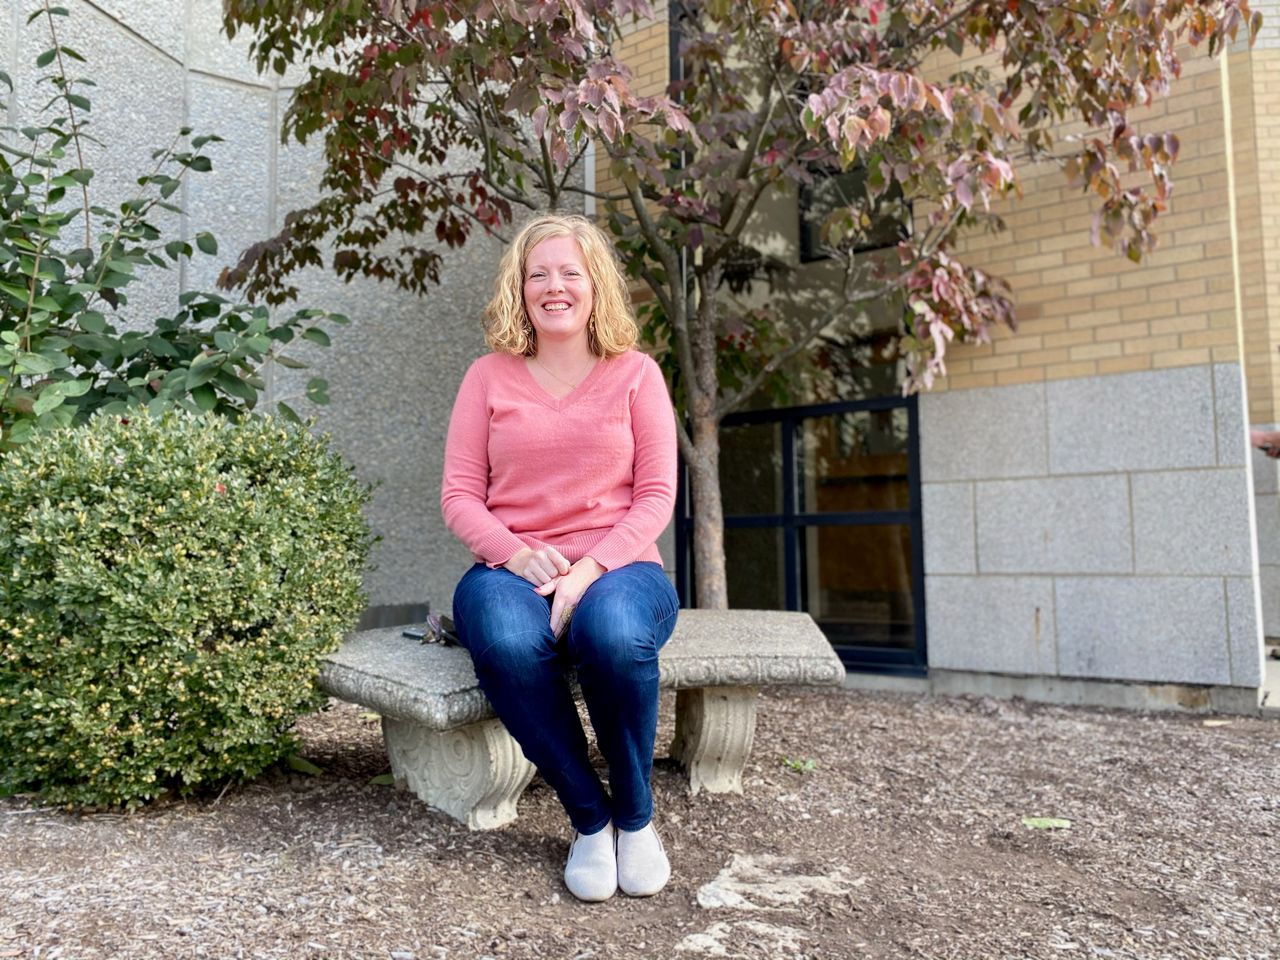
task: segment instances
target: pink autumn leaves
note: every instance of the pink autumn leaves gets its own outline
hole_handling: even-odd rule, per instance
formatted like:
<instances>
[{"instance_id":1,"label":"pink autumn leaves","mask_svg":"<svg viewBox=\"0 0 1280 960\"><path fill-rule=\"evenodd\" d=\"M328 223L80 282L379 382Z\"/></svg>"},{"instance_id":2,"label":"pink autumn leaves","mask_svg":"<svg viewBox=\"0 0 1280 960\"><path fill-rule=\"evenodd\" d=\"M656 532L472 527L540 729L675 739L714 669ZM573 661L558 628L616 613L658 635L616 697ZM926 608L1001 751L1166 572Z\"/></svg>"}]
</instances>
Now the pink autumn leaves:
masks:
<instances>
[{"instance_id":1,"label":"pink autumn leaves","mask_svg":"<svg viewBox=\"0 0 1280 960\"><path fill-rule=\"evenodd\" d=\"M988 340L991 323L1013 323L1013 305L1004 282L947 254L945 246L962 217L978 207L989 213L992 201L1019 187L1012 163L988 149L954 150L958 125L985 129L992 142L1017 140L1017 124L1000 103L990 101L974 91L940 87L910 73L854 65L833 76L822 91L809 96L803 119L807 130L816 138L825 135L847 167L875 152L882 156L885 172L915 196L928 195L932 210L915 209L917 221L929 224L899 245L900 286L907 302L901 346L909 371L903 390L929 389L944 372L947 346L958 334L981 343ZM932 183L932 190L918 188Z\"/></svg>"}]
</instances>

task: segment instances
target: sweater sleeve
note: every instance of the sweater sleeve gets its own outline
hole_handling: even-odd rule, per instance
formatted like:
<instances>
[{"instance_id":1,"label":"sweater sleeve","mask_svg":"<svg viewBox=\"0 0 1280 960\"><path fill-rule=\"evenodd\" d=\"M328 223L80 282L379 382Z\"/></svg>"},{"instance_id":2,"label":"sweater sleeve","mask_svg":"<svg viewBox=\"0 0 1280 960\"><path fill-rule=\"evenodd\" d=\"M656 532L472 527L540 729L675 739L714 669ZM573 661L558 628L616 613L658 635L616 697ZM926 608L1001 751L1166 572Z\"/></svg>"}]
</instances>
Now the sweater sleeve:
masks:
<instances>
[{"instance_id":1,"label":"sweater sleeve","mask_svg":"<svg viewBox=\"0 0 1280 960\"><path fill-rule=\"evenodd\" d=\"M473 554L492 566L502 565L526 545L487 508L489 477L488 440L490 411L483 376L474 363L465 374L453 407L446 439L441 497L441 507L446 526Z\"/></svg>"},{"instance_id":2,"label":"sweater sleeve","mask_svg":"<svg viewBox=\"0 0 1280 960\"><path fill-rule=\"evenodd\" d=\"M631 422L635 445L634 450L632 503L630 509L605 537L587 553L610 571L635 561L640 554L654 543L670 521L675 501L677 457L674 411L660 369L651 358L646 357L631 408Z\"/></svg>"}]
</instances>

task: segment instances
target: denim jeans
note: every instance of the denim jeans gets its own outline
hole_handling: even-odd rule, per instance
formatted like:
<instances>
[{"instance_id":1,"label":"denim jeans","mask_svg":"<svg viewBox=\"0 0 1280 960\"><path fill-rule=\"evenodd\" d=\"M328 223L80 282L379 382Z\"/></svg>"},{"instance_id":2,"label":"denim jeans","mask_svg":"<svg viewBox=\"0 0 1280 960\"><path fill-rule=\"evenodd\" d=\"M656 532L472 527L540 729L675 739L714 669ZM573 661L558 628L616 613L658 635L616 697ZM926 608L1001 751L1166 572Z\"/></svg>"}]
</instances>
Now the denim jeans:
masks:
<instances>
[{"instance_id":1,"label":"denim jeans","mask_svg":"<svg viewBox=\"0 0 1280 960\"><path fill-rule=\"evenodd\" d=\"M470 652L481 687L504 725L558 796L577 832L595 834L612 818L618 828L637 831L652 819L651 773L658 704L658 651L674 630L678 608L675 592L658 563L638 562L606 572L584 592L567 631L557 641L550 628L550 599L537 595L533 584L505 569L476 564L459 582L452 602L459 641ZM565 673L570 667L576 672L598 744L609 768L609 795L589 763L586 738Z\"/></svg>"}]
</instances>

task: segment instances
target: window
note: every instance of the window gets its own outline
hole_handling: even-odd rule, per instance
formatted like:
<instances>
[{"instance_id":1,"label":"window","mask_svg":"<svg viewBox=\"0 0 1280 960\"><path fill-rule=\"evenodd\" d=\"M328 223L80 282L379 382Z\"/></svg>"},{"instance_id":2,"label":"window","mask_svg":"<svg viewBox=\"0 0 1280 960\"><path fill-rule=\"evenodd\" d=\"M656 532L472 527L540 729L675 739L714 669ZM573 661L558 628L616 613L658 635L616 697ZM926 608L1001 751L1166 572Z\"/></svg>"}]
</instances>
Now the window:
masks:
<instances>
[{"instance_id":1,"label":"window","mask_svg":"<svg viewBox=\"0 0 1280 960\"><path fill-rule=\"evenodd\" d=\"M826 259L830 256L822 247L822 226L833 211L853 199L868 197L867 168L858 167L844 172L828 173L816 171L814 184L801 187L798 194L799 248L800 262L807 263ZM893 180L885 192L870 206L870 221L865 227L863 235L853 246L854 253L894 246L909 235L910 207L904 200L900 186Z\"/></svg>"},{"instance_id":2,"label":"window","mask_svg":"<svg viewBox=\"0 0 1280 960\"><path fill-rule=\"evenodd\" d=\"M728 590L731 607L809 611L851 669L919 676L926 673L916 398L885 397L735 414L725 420L721 432L721 483L724 500ZM686 495L677 506L677 583L683 602L694 601Z\"/></svg>"}]
</instances>

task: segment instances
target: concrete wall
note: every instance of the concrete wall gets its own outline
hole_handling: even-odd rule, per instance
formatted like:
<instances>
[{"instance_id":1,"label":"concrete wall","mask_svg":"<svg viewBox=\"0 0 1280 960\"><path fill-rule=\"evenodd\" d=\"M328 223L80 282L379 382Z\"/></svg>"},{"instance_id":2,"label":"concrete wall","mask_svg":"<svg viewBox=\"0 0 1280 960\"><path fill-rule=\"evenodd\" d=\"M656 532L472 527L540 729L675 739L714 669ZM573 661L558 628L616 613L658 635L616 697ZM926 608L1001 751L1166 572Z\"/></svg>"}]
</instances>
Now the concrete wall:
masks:
<instances>
[{"instance_id":1,"label":"concrete wall","mask_svg":"<svg viewBox=\"0 0 1280 960\"><path fill-rule=\"evenodd\" d=\"M178 197L186 212L163 225L178 237L210 229L220 241L219 254L178 271L150 271L147 283L130 287L125 319L134 326L174 310L180 290L212 290L218 272L246 246L275 232L288 212L311 201L322 169L319 144L281 146L277 130L297 77L259 77L247 59L247 37L231 43L222 35L219 0L117 0L111 3L70 0L71 18L57 20L61 41L84 55L89 63L77 72L94 77L92 131L104 145L88 145L87 165L95 169L92 200L103 205L119 202L148 165L151 149L170 142L181 125L222 136L227 142L210 147L214 172L192 176ZM353 326L336 331L333 348L308 351L313 370L281 373L269 383L268 401L286 399L305 415L314 413L364 479L379 485L368 516L382 540L366 583L373 607L429 603L434 610L448 607L454 582L471 560L442 526L438 504L443 438L453 397L468 362L484 350L479 320L498 253L497 244L481 240L447 256L441 289L421 301L390 286L361 281L346 286L325 271L304 276L299 303L347 313ZM44 23L24 24L35 3L15 0L0 10L0 63L17 85L7 122L19 122L48 97L33 88L34 59L51 44ZM322 374L330 381L331 405L315 409L299 398L308 377Z\"/></svg>"},{"instance_id":2,"label":"concrete wall","mask_svg":"<svg viewBox=\"0 0 1280 960\"><path fill-rule=\"evenodd\" d=\"M929 667L1008 674L1256 687L1261 682L1262 658L1250 475L1244 459L1243 387L1238 365L1218 364L1118 376L1082 378L1004 388L946 392L922 397L920 407Z\"/></svg>"}]
</instances>

